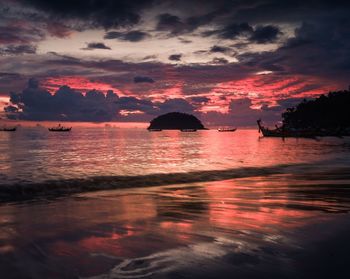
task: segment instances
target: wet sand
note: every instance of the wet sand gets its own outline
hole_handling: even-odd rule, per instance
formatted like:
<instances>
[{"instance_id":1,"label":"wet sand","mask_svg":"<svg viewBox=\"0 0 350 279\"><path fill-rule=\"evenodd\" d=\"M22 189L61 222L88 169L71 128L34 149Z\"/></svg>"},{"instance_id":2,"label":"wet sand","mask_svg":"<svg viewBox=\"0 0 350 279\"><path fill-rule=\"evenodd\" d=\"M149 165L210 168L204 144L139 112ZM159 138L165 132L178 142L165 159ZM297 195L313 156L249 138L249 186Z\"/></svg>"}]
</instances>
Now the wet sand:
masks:
<instances>
[{"instance_id":1,"label":"wet sand","mask_svg":"<svg viewBox=\"0 0 350 279\"><path fill-rule=\"evenodd\" d=\"M350 232L350 181L346 174L310 173L306 175L279 174L224 180L142 188L123 189L80 194L48 200L42 199L34 201L0 204L0 278L194 278L350 278L349 236Z\"/></svg>"}]
</instances>

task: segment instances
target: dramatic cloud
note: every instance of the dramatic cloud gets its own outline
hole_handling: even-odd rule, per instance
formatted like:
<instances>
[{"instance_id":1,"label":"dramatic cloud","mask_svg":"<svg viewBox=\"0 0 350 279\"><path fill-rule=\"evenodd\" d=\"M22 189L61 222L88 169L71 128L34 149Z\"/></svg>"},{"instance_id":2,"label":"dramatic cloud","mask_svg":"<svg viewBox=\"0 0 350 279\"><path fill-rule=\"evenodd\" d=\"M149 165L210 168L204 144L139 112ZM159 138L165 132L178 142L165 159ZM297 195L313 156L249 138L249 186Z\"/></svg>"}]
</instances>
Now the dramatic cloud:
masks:
<instances>
[{"instance_id":1,"label":"dramatic cloud","mask_svg":"<svg viewBox=\"0 0 350 279\"><path fill-rule=\"evenodd\" d=\"M139 31L121 32L114 31L110 31L105 34L104 39L116 39L133 42L138 42L143 40L150 36L149 35L149 34L145 32Z\"/></svg>"},{"instance_id":2,"label":"dramatic cloud","mask_svg":"<svg viewBox=\"0 0 350 279\"><path fill-rule=\"evenodd\" d=\"M247 23L242 23L236 24L238 23L234 23L228 25L223 28L218 30L205 32L204 35L215 35L223 39L234 39L240 36L248 36L252 34L253 32L253 27L252 27Z\"/></svg>"},{"instance_id":3,"label":"dramatic cloud","mask_svg":"<svg viewBox=\"0 0 350 279\"><path fill-rule=\"evenodd\" d=\"M99 42L90 42L92 43L87 43L86 47L82 49L85 50L89 50L100 49L111 50L111 48L107 46L103 43Z\"/></svg>"},{"instance_id":4,"label":"dramatic cloud","mask_svg":"<svg viewBox=\"0 0 350 279\"><path fill-rule=\"evenodd\" d=\"M2 27L0 23L0 45L3 44L27 44L35 42L37 42L44 39L45 38L45 34L41 29L34 27L30 25L26 26L15 24L7 24L3 26Z\"/></svg>"},{"instance_id":5,"label":"dramatic cloud","mask_svg":"<svg viewBox=\"0 0 350 279\"><path fill-rule=\"evenodd\" d=\"M182 54L173 54L169 56L168 59L172 61L181 61Z\"/></svg>"},{"instance_id":6,"label":"dramatic cloud","mask_svg":"<svg viewBox=\"0 0 350 279\"><path fill-rule=\"evenodd\" d=\"M32 45L8 45L5 47L0 47L0 55L13 55L30 54L35 54L37 49L37 47Z\"/></svg>"},{"instance_id":7,"label":"dramatic cloud","mask_svg":"<svg viewBox=\"0 0 350 279\"><path fill-rule=\"evenodd\" d=\"M120 97L110 89L106 94L96 90L87 91L85 95L65 85L61 87L53 94L40 87L38 81L34 79L30 79L26 88L20 93L11 93L10 98L10 104L4 108L8 118L15 119L41 121L39 120L68 121L83 121L102 122L115 120L126 121L130 115L139 114L139 120L149 120L156 115L172 111L189 112L194 112L194 107L184 99L169 99L163 102L153 102L149 100L132 97Z\"/></svg>"},{"instance_id":8,"label":"dramatic cloud","mask_svg":"<svg viewBox=\"0 0 350 279\"><path fill-rule=\"evenodd\" d=\"M211 61L211 63L216 64L226 64L230 62L226 59L224 58L220 58L216 57Z\"/></svg>"},{"instance_id":9,"label":"dramatic cloud","mask_svg":"<svg viewBox=\"0 0 350 279\"><path fill-rule=\"evenodd\" d=\"M215 45L211 47L210 52L213 53L224 53L230 51L230 48L221 46L219 46Z\"/></svg>"},{"instance_id":10,"label":"dramatic cloud","mask_svg":"<svg viewBox=\"0 0 350 279\"><path fill-rule=\"evenodd\" d=\"M127 0L94 0L90 1L80 0L71 1L65 0L52 0L48 1L44 0L20 0L23 4L51 14L55 19L64 20L68 20L70 19L82 21L91 28L102 27L106 29L137 24L140 20L140 12L146 7L152 4L153 0L135 0L131 1Z\"/></svg>"},{"instance_id":11,"label":"dramatic cloud","mask_svg":"<svg viewBox=\"0 0 350 279\"><path fill-rule=\"evenodd\" d=\"M258 26L254 31L250 39L251 40L258 43L267 43L275 41L280 33L281 33L278 27L272 26L273 25L269 25L267 26Z\"/></svg>"},{"instance_id":12,"label":"dramatic cloud","mask_svg":"<svg viewBox=\"0 0 350 279\"><path fill-rule=\"evenodd\" d=\"M297 100L313 97L331 90L348 88L350 72L350 20L349 15L350 3L345 1L259 0L218 0L214 1L186 0L134 0L51 1L37 0L0 0L0 98L7 101L9 92L20 92L29 78L33 77L42 80L42 89L51 95L40 93L43 102L60 107L56 93L63 84L68 86L67 92L79 92L83 97L75 97L81 107L75 106L70 119L89 119L79 109L89 109L94 101L100 105L90 114L92 119L144 120L169 108L191 110L211 123L232 122L234 114L244 115L250 122L258 115L277 121L284 106ZM34 109L29 101L21 109L22 102L8 106L8 113L27 119L40 112L39 106ZM106 101L109 88L119 95L117 103ZM42 119L48 114L48 119L58 118L52 114L41 113ZM61 107L57 113L67 115ZM242 124L245 119L237 117Z\"/></svg>"},{"instance_id":13,"label":"dramatic cloud","mask_svg":"<svg viewBox=\"0 0 350 279\"><path fill-rule=\"evenodd\" d=\"M253 27L247 23L234 23L228 25L221 29L211 31L207 31L202 34L205 36L210 36L214 35L220 38L225 39L229 39L233 40L239 38L245 38L253 42L260 43L258 44L269 43L274 42L282 32L281 32L277 26L270 25Z\"/></svg>"},{"instance_id":14,"label":"dramatic cloud","mask_svg":"<svg viewBox=\"0 0 350 279\"><path fill-rule=\"evenodd\" d=\"M182 22L178 16L172 15L168 13L166 13L158 16L158 22L156 28L156 30L161 31L168 31L172 34L176 34L175 35L183 33L187 29L187 25Z\"/></svg>"}]
</instances>

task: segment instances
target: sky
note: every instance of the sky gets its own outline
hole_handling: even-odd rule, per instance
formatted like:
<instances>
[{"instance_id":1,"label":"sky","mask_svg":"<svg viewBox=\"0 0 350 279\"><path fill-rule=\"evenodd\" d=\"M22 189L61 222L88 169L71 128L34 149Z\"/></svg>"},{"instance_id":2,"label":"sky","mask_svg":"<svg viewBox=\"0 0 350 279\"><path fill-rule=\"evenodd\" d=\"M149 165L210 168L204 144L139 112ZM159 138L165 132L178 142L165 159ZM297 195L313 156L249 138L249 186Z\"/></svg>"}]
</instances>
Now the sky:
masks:
<instances>
[{"instance_id":1,"label":"sky","mask_svg":"<svg viewBox=\"0 0 350 279\"><path fill-rule=\"evenodd\" d=\"M280 120L282 112L287 108L295 105L305 98L312 98L329 91L347 89L350 83L350 2L345 1L253 0L132 0L0 0L0 118L5 119L28 120L32 121L145 122L163 113L178 111L195 114L207 125L228 126L253 126L258 117L272 123Z\"/></svg>"}]
</instances>

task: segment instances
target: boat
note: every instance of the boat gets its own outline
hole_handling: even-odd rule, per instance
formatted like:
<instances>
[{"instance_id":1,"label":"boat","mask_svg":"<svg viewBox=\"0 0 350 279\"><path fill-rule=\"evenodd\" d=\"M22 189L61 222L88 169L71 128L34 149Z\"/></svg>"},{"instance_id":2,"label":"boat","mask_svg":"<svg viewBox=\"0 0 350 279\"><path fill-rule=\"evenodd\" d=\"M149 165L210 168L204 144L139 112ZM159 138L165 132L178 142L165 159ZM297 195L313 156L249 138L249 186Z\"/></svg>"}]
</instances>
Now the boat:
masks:
<instances>
[{"instance_id":1,"label":"boat","mask_svg":"<svg viewBox=\"0 0 350 279\"><path fill-rule=\"evenodd\" d=\"M238 129L236 128L220 128L219 127L218 132L234 132Z\"/></svg>"},{"instance_id":2,"label":"boat","mask_svg":"<svg viewBox=\"0 0 350 279\"><path fill-rule=\"evenodd\" d=\"M18 128L14 127L10 128L4 127L5 128L1 128L0 131L11 132L17 131L15 130Z\"/></svg>"},{"instance_id":3,"label":"boat","mask_svg":"<svg viewBox=\"0 0 350 279\"><path fill-rule=\"evenodd\" d=\"M51 132L67 132L71 131L72 127L65 127L60 125L62 124L60 124L56 127L49 128L47 129Z\"/></svg>"},{"instance_id":4,"label":"boat","mask_svg":"<svg viewBox=\"0 0 350 279\"><path fill-rule=\"evenodd\" d=\"M298 129L289 129L283 126L279 127L278 128L277 124L275 129L270 129L265 127L261 124L261 120L260 118L257 122L259 130L259 134L260 132L262 133L264 137L280 137L284 138L288 137L292 137L299 138L297 137L310 138L314 138L318 135L313 130L309 129L302 129L304 130Z\"/></svg>"},{"instance_id":5,"label":"boat","mask_svg":"<svg viewBox=\"0 0 350 279\"><path fill-rule=\"evenodd\" d=\"M184 132L195 132L198 130L196 129L182 129L179 131Z\"/></svg>"}]
</instances>

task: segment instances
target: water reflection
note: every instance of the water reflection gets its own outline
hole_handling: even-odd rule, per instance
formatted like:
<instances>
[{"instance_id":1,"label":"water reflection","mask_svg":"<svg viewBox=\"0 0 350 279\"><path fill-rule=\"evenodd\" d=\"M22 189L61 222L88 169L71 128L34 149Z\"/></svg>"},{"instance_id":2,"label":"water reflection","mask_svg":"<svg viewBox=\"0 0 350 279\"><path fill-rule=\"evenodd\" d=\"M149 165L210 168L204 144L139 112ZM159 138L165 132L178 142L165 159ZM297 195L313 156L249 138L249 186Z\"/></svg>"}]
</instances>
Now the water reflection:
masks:
<instances>
[{"instance_id":1,"label":"water reflection","mask_svg":"<svg viewBox=\"0 0 350 279\"><path fill-rule=\"evenodd\" d=\"M21 128L15 133L0 133L0 186L24 181L37 183L43 181L82 178L97 176L130 175L141 175L155 173L169 173L236 168L250 166L264 166L280 164L292 164L300 162L308 162L340 159L349 164L349 156L344 156L344 153L349 153L350 139L338 139L326 138L318 142L308 139L289 139L285 141L278 139L264 139L260 140L256 130L239 130L234 133L219 133L215 131L202 131L195 133L182 133L178 131L166 131L159 133L150 133L144 130L136 129L90 128L76 128L70 133L50 133L44 128Z\"/></svg>"},{"instance_id":2,"label":"water reflection","mask_svg":"<svg viewBox=\"0 0 350 279\"><path fill-rule=\"evenodd\" d=\"M8 274L8 278L76 278L81 277L104 278L180 278L187 277L216 278L219 271L221 277L258 278L257 274L264 272L274 278L289 278L306 274L305 265L328 257L327 250L319 252L315 243L328 243L332 248L349 244L329 239L330 234L341 238L342 231L350 232L348 213L350 209L349 181L342 179L337 180L310 181L289 175L277 175L268 177L257 177L205 183L100 192L80 195L49 202L44 201L24 204L9 204L0 206L0 274ZM331 266L340 258L336 256L327 263ZM307 258L312 251L316 251L313 260ZM320 269L328 276L326 265Z\"/></svg>"}]
</instances>

